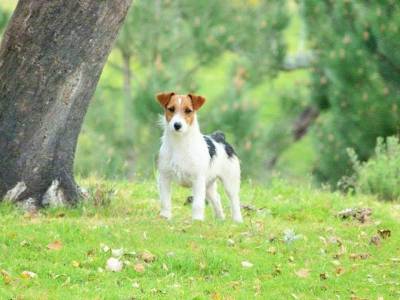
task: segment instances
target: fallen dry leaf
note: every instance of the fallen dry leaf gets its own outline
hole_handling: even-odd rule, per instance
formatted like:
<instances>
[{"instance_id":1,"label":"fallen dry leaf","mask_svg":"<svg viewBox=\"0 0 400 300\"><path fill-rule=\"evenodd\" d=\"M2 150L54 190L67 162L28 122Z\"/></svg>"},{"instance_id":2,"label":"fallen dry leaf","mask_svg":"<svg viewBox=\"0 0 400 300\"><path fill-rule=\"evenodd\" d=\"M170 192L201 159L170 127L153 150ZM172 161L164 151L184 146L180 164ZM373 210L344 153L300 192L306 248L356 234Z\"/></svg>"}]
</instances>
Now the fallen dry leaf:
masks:
<instances>
[{"instance_id":1,"label":"fallen dry leaf","mask_svg":"<svg viewBox=\"0 0 400 300\"><path fill-rule=\"evenodd\" d=\"M253 267L253 264L251 262L247 261L242 261L241 264L243 268L249 268Z\"/></svg>"},{"instance_id":2,"label":"fallen dry leaf","mask_svg":"<svg viewBox=\"0 0 400 300\"><path fill-rule=\"evenodd\" d=\"M278 276L282 273L281 266L282 265L277 264L279 265L275 265L274 268L273 273L272 271L272 276L274 277Z\"/></svg>"},{"instance_id":3,"label":"fallen dry leaf","mask_svg":"<svg viewBox=\"0 0 400 300\"><path fill-rule=\"evenodd\" d=\"M219 292L214 292L213 294L212 292L211 299L214 300L221 300L223 299L221 295L222 294L217 293Z\"/></svg>"},{"instance_id":4,"label":"fallen dry leaf","mask_svg":"<svg viewBox=\"0 0 400 300\"><path fill-rule=\"evenodd\" d=\"M353 260L360 259L364 260L368 258L369 258L370 254L366 253L351 253L349 257L351 258L349 259L355 259Z\"/></svg>"},{"instance_id":5,"label":"fallen dry leaf","mask_svg":"<svg viewBox=\"0 0 400 300\"><path fill-rule=\"evenodd\" d=\"M80 267L80 263L79 262L74 260L75 261L71 261L73 262L71 263L73 267L78 268Z\"/></svg>"},{"instance_id":6,"label":"fallen dry leaf","mask_svg":"<svg viewBox=\"0 0 400 300\"><path fill-rule=\"evenodd\" d=\"M29 246L30 243L28 241L24 240L20 242L20 244L22 247Z\"/></svg>"},{"instance_id":7,"label":"fallen dry leaf","mask_svg":"<svg viewBox=\"0 0 400 300\"><path fill-rule=\"evenodd\" d=\"M375 245L376 246L380 246L381 244L381 238L377 235L375 235L371 237L370 243Z\"/></svg>"},{"instance_id":8,"label":"fallen dry leaf","mask_svg":"<svg viewBox=\"0 0 400 300\"><path fill-rule=\"evenodd\" d=\"M6 271L4 270L0 270L0 274L2 275L3 280L6 285L10 284L12 281L11 275Z\"/></svg>"},{"instance_id":9,"label":"fallen dry leaf","mask_svg":"<svg viewBox=\"0 0 400 300\"><path fill-rule=\"evenodd\" d=\"M112 257L108 259L106 263L106 270L113 272L119 272L121 271L123 267L123 264L119 259Z\"/></svg>"},{"instance_id":10,"label":"fallen dry leaf","mask_svg":"<svg viewBox=\"0 0 400 300\"><path fill-rule=\"evenodd\" d=\"M321 280L327 280L328 278L328 277L327 273L323 272L325 273L320 273L319 277L320 277Z\"/></svg>"},{"instance_id":11,"label":"fallen dry leaf","mask_svg":"<svg viewBox=\"0 0 400 300\"><path fill-rule=\"evenodd\" d=\"M144 262L149 263L154 262L156 258L156 256L149 252L144 252L141 254L141 258Z\"/></svg>"},{"instance_id":12,"label":"fallen dry leaf","mask_svg":"<svg viewBox=\"0 0 400 300\"><path fill-rule=\"evenodd\" d=\"M346 249L344 245L342 244L339 245L339 250L334 256L335 259L338 259L346 253Z\"/></svg>"},{"instance_id":13,"label":"fallen dry leaf","mask_svg":"<svg viewBox=\"0 0 400 300\"><path fill-rule=\"evenodd\" d=\"M164 263L162 265L163 270L168 271L169 271L169 270L168 266Z\"/></svg>"},{"instance_id":14,"label":"fallen dry leaf","mask_svg":"<svg viewBox=\"0 0 400 300\"><path fill-rule=\"evenodd\" d=\"M142 263L138 263L134 265L134 270L139 273L143 273L145 271L145 267Z\"/></svg>"},{"instance_id":15,"label":"fallen dry leaf","mask_svg":"<svg viewBox=\"0 0 400 300\"><path fill-rule=\"evenodd\" d=\"M335 272L337 276L338 276L342 275L345 271L343 267L338 267Z\"/></svg>"},{"instance_id":16,"label":"fallen dry leaf","mask_svg":"<svg viewBox=\"0 0 400 300\"><path fill-rule=\"evenodd\" d=\"M21 273L21 277L25 279L27 279L36 278L37 276L37 274L33 272L29 271L24 271Z\"/></svg>"},{"instance_id":17,"label":"fallen dry leaf","mask_svg":"<svg viewBox=\"0 0 400 300\"><path fill-rule=\"evenodd\" d=\"M343 219L347 219L351 217L357 220L362 223L364 223L369 220L369 219L372 214L372 209L370 208L347 208L343 210L336 214L337 217L339 217Z\"/></svg>"},{"instance_id":18,"label":"fallen dry leaf","mask_svg":"<svg viewBox=\"0 0 400 300\"><path fill-rule=\"evenodd\" d=\"M276 235L272 234L270 234L268 239L270 243L271 242L272 243L273 242L277 240L277 239Z\"/></svg>"},{"instance_id":19,"label":"fallen dry leaf","mask_svg":"<svg viewBox=\"0 0 400 300\"><path fill-rule=\"evenodd\" d=\"M301 269L295 272L296 275L301 278L307 278L309 275L309 270L307 269L303 269L305 268Z\"/></svg>"},{"instance_id":20,"label":"fallen dry leaf","mask_svg":"<svg viewBox=\"0 0 400 300\"><path fill-rule=\"evenodd\" d=\"M61 249L63 246L62 242L58 240L57 240L53 242L48 244L47 247L49 250L53 250L57 251Z\"/></svg>"},{"instance_id":21,"label":"fallen dry leaf","mask_svg":"<svg viewBox=\"0 0 400 300\"><path fill-rule=\"evenodd\" d=\"M381 229L383 230L379 230L377 231L380 236L382 239L386 239L390 237L391 235L391 231L388 229Z\"/></svg>"},{"instance_id":22,"label":"fallen dry leaf","mask_svg":"<svg viewBox=\"0 0 400 300\"><path fill-rule=\"evenodd\" d=\"M241 205L241 208L245 211L256 211L257 209L256 207L250 204L245 204Z\"/></svg>"}]
</instances>

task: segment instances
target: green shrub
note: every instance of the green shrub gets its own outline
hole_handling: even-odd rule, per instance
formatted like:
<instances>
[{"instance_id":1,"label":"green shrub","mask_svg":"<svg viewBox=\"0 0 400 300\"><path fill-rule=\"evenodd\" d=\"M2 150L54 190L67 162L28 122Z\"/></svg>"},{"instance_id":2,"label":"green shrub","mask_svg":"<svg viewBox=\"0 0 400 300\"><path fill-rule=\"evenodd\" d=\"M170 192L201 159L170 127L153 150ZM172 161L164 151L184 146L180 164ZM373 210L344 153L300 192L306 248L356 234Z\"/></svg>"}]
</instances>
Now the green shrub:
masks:
<instances>
[{"instance_id":1,"label":"green shrub","mask_svg":"<svg viewBox=\"0 0 400 300\"><path fill-rule=\"evenodd\" d=\"M399 35L400 25L400 7L394 0L370 1L344 0L330 1L308 0L303 2L303 13L307 25L309 44L316 54L314 69L312 70L311 97L315 105L319 107L321 113L314 129L313 138L317 155L317 160L314 173L320 181L336 184L342 176L351 174L351 164L346 153L346 148L354 148L361 161L366 161L373 155L376 138L380 136L392 136L398 132L400 99L400 79L398 67L400 63L399 49L399 39L393 37Z\"/></svg>"},{"instance_id":2,"label":"green shrub","mask_svg":"<svg viewBox=\"0 0 400 300\"><path fill-rule=\"evenodd\" d=\"M400 142L398 137L393 136L386 138L386 143L383 138L378 138L375 150L375 155L366 162L362 163L359 160L357 155L353 149L348 150L350 158L352 162L355 173L352 178L354 185L356 191L361 193L374 194L383 200L396 200L400 199Z\"/></svg>"}]
</instances>

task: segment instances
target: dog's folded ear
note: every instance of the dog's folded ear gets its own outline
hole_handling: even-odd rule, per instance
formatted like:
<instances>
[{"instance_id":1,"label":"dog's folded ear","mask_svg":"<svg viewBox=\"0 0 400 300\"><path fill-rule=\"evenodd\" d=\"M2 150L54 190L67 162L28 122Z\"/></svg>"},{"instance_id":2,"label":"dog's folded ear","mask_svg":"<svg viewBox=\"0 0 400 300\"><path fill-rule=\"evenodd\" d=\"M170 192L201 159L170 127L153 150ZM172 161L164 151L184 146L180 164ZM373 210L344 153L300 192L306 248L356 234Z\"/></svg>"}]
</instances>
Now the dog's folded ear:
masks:
<instances>
[{"instance_id":1,"label":"dog's folded ear","mask_svg":"<svg viewBox=\"0 0 400 300\"><path fill-rule=\"evenodd\" d=\"M156 98L161 105L161 107L162 105L165 109L168 104L172 96L176 94L173 92L165 92L161 93L158 93L156 96Z\"/></svg>"},{"instance_id":2,"label":"dog's folded ear","mask_svg":"<svg viewBox=\"0 0 400 300\"><path fill-rule=\"evenodd\" d=\"M193 94L188 94L192 102L193 108L194 110L198 110L204 104L206 100L204 97L195 95Z\"/></svg>"}]
</instances>

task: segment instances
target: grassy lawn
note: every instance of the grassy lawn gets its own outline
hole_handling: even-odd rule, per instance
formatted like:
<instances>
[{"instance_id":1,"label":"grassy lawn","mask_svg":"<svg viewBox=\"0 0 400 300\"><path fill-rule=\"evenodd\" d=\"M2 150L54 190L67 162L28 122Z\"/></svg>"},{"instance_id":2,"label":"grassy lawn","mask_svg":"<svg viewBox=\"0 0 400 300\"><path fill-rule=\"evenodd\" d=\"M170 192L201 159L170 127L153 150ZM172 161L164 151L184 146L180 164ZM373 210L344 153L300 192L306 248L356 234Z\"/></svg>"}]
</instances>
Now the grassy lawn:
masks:
<instances>
[{"instance_id":1,"label":"grassy lawn","mask_svg":"<svg viewBox=\"0 0 400 300\"><path fill-rule=\"evenodd\" d=\"M368 299L400 299L400 204L378 202L371 198L362 196L354 197L314 190L308 187L294 187L277 180L268 188L245 183L242 192L243 204L248 204L257 210L247 210L244 224L234 224L231 220L216 222L211 215L211 208L207 207L207 220L203 223L192 223L190 219L190 207L182 205L188 192L180 189L174 189L174 219L170 222L157 218L158 201L154 182L144 183L104 183L87 180L85 184L99 189L93 202L74 209L48 209L35 215L23 213L5 204L0 205L0 299L236 299L348 299L353 296ZM350 207L370 207L373 211L371 218L363 224L356 220L342 220L334 216L338 211ZM106 260L112 256L107 247L114 249L124 248L124 254L120 259L125 263L121 272L106 271ZM389 229L392 236L382 240L379 246L370 243L370 238L382 229ZM112 187L115 191L110 205L97 206L92 203L107 202L107 191ZM253 267L243 266L243 262L249 262ZM295 235L288 233L288 229L294 230ZM34 272L31 276L23 271Z\"/></svg>"}]
</instances>

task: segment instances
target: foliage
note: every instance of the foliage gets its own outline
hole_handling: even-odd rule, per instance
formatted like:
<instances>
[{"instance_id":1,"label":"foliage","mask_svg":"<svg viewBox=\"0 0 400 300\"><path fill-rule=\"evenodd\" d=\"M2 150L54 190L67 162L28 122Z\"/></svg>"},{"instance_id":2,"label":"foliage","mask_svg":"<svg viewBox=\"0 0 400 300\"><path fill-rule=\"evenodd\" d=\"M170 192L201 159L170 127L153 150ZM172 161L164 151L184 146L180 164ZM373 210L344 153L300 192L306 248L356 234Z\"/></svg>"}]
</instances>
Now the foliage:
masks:
<instances>
[{"instance_id":1,"label":"foliage","mask_svg":"<svg viewBox=\"0 0 400 300\"><path fill-rule=\"evenodd\" d=\"M328 299L341 298L398 299L400 295L398 264L399 224L400 211L393 203L378 203L368 196L349 196L313 190L306 186L296 188L277 179L267 188L255 185L243 184L242 202L256 209L246 211L244 224L238 225L229 220L216 223L208 205L206 222L202 223L190 223L190 207L182 205L188 192L180 189L174 193L174 218L170 223L157 218L158 203L155 182L133 183L100 183L90 178L83 185L105 190L98 195L107 195L110 190L116 188L111 204L104 206L88 203L76 208L46 209L37 214L24 214L4 204L0 204L0 246L2 257L0 264L0 298L55 299L127 299L131 298L148 299L252 299L256 298L265 299ZM357 207L360 203L373 209L372 222L362 224L355 220L341 220L334 215L347 207ZM111 249L121 249L124 265L121 272L105 271L106 262L111 256ZM392 230L392 236L382 240L379 248L369 241L381 229ZM246 269L244 262L252 263L252 267ZM38 275L32 278L24 270ZM155 261L148 258L155 254ZM143 253L147 253L145 263Z\"/></svg>"},{"instance_id":2,"label":"foliage","mask_svg":"<svg viewBox=\"0 0 400 300\"><path fill-rule=\"evenodd\" d=\"M360 160L365 161L372 155L376 138L380 136L389 136L397 133L399 129L400 81L400 54L396 49L400 49L400 41L397 37L400 31L400 8L395 0L375 1L311 1L302 1L304 17L308 25L308 34L311 47L315 49L316 59L313 74L312 95L313 101L323 113L314 129L314 138L318 156L315 173L320 180L335 184L339 178L352 172L346 148L352 147L357 153Z\"/></svg>"},{"instance_id":3,"label":"foliage","mask_svg":"<svg viewBox=\"0 0 400 300\"><path fill-rule=\"evenodd\" d=\"M114 51L99 86L95 101L89 112L83 133L92 137L103 136L104 147L115 149L116 160L109 164L116 165L118 171L104 163L109 157L101 158L96 154L90 159L83 157L97 141L90 142L84 135L81 139L78 152L77 172L86 175L99 165L104 167L106 177L150 173L159 144L160 130L157 123L161 109L154 99L155 92L166 90L202 93L207 99L207 105L200 112L200 119L203 126L207 131L224 130L238 150L245 167L244 174L249 175L262 165L265 154L262 149L265 144L264 124L260 118L260 108L262 101L249 100L248 93L252 88L275 76L278 72L285 53L285 42L282 33L288 21L284 5L268 1L178 1L160 0L156 1L135 1L122 30ZM198 75L205 71L212 72L219 62L227 59L226 74L218 93L203 85ZM99 124L99 117L107 114L113 123L107 128ZM106 104L108 97L115 99L112 104Z\"/></svg>"},{"instance_id":4,"label":"foliage","mask_svg":"<svg viewBox=\"0 0 400 300\"><path fill-rule=\"evenodd\" d=\"M354 150L349 150L351 159L355 173L353 179L355 188L358 192L377 195L381 200L396 200L400 199L400 143L398 137L392 136L394 137L388 137L385 142L383 138L378 138L374 156L364 163L360 162Z\"/></svg>"}]
</instances>

